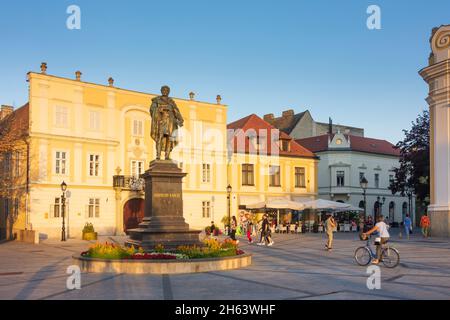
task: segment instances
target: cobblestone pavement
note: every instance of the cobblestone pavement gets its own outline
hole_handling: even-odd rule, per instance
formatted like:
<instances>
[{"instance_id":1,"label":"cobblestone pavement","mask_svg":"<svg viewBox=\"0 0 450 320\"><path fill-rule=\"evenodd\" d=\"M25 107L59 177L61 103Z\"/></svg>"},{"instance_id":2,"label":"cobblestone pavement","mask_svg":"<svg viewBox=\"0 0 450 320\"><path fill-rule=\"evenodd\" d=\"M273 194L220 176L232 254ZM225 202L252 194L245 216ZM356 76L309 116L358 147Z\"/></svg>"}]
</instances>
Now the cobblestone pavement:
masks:
<instances>
[{"instance_id":1,"label":"cobblestone pavement","mask_svg":"<svg viewBox=\"0 0 450 320\"><path fill-rule=\"evenodd\" d=\"M401 265L394 269L388 269L381 266L381 290L369 290L366 285L368 275L365 267L357 266L353 259L354 250L363 244L354 233L336 233L333 252L324 251L325 238L324 234L310 234L294 235L278 234L274 235L275 246L270 247L250 245L242 238L240 248L253 254L253 264L249 267L237 270L193 274L173 275L82 274L82 289L70 291L66 289L67 267L75 263L70 256L86 249L90 243L79 240L70 240L65 243L49 239L36 246L15 242L0 243L0 299L176 299L202 300L219 299L255 299L272 300L297 299L450 299L450 241L446 239L424 239L416 232L410 240L400 239L397 235L393 235L391 243L401 252ZM112 241L123 242L123 237L102 237L100 241Z\"/></svg>"}]
</instances>

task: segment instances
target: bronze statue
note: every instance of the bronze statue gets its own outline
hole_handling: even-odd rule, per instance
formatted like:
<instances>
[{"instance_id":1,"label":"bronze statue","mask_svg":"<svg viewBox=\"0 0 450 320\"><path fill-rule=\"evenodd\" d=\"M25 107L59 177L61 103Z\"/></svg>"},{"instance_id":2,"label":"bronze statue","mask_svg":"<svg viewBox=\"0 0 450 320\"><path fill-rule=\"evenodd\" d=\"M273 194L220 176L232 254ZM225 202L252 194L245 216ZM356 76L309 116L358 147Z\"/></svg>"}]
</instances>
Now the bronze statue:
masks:
<instances>
[{"instance_id":1,"label":"bronze statue","mask_svg":"<svg viewBox=\"0 0 450 320\"><path fill-rule=\"evenodd\" d=\"M150 114L152 118L151 135L156 144L157 161L161 159L161 152L164 151L166 160L170 160L170 154L173 149L178 143L177 132L178 128L183 126L184 120L174 100L169 98L170 88L164 85L161 89L162 96L157 97L152 99L152 104L150 108Z\"/></svg>"}]
</instances>

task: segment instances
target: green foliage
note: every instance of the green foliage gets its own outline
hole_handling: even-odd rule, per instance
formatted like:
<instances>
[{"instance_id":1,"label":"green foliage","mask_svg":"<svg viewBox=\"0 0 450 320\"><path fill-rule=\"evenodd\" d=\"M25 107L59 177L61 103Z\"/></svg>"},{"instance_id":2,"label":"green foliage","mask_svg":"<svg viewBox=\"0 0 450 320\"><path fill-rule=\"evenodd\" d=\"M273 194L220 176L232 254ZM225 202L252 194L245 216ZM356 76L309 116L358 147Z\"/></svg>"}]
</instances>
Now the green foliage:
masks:
<instances>
[{"instance_id":1,"label":"green foliage","mask_svg":"<svg viewBox=\"0 0 450 320\"><path fill-rule=\"evenodd\" d=\"M191 246L181 246L177 248L177 252L186 255L189 259L210 258L220 257L233 256L237 255L237 246L236 242L228 239L221 243L214 239L207 239L204 241L205 247Z\"/></svg>"},{"instance_id":2,"label":"green foliage","mask_svg":"<svg viewBox=\"0 0 450 320\"><path fill-rule=\"evenodd\" d=\"M161 244L159 244L155 246L155 252L160 253L164 253L165 249L163 245Z\"/></svg>"},{"instance_id":3,"label":"green foliage","mask_svg":"<svg viewBox=\"0 0 450 320\"><path fill-rule=\"evenodd\" d=\"M399 193L402 196L415 194L417 199L424 205L428 205L430 201L430 183L429 179L430 173L430 143L429 136L430 124L429 113L426 109L412 124L411 130L403 130L405 137L403 141L398 142L396 146L400 151L400 166L394 170L395 176L389 187L393 194Z\"/></svg>"},{"instance_id":4,"label":"green foliage","mask_svg":"<svg viewBox=\"0 0 450 320\"><path fill-rule=\"evenodd\" d=\"M95 231L92 223L86 223L84 227L82 232L85 233L94 233Z\"/></svg>"},{"instance_id":5,"label":"green foliage","mask_svg":"<svg viewBox=\"0 0 450 320\"><path fill-rule=\"evenodd\" d=\"M223 226L228 226L230 224L230 220L227 214L226 216L224 216L221 220L221 222L225 225Z\"/></svg>"},{"instance_id":6,"label":"green foliage","mask_svg":"<svg viewBox=\"0 0 450 320\"><path fill-rule=\"evenodd\" d=\"M88 253L87 251L87 256L92 258L109 259L123 259L131 256L136 253L141 252L140 250L136 250L133 246L125 248L119 245L112 244L108 243L103 244L97 243L89 248Z\"/></svg>"}]
</instances>

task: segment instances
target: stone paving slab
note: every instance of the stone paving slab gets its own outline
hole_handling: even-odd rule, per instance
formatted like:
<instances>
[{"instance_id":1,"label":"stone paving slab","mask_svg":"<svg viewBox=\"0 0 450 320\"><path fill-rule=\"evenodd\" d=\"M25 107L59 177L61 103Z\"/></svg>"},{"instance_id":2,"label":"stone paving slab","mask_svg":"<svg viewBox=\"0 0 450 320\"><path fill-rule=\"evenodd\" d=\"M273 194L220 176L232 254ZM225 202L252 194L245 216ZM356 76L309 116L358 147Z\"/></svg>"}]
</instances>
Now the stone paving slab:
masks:
<instances>
[{"instance_id":1,"label":"stone paving slab","mask_svg":"<svg viewBox=\"0 0 450 320\"><path fill-rule=\"evenodd\" d=\"M108 299L149 299L153 300L172 299L206 300L215 299L231 300L241 299L245 300L260 299L264 300L307 299L333 300L386 299L450 299L450 241L446 239L423 239L417 231L409 240L399 237L393 232L391 244L399 250L401 257L401 265L394 269L388 269L381 266L381 290L369 290L366 286L367 277L366 268L356 265L353 259L354 250L363 244L355 233L337 233L335 237L334 250L329 253L323 248L326 240L324 234L274 234L274 247L250 245L242 237L240 246L245 251L253 254L253 262L251 266L237 270L193 274L169 275L82 274L82 289L70 291L66 289L67 267L74 264L71 256L87 249L92 242L70 239L65 243L55 240L47 240L38 245L10 242L0 244L0 299L48 299L52 300L83 299L93 300ZM124 243L125 237L101 237L100 241Z\"/></svg>"}]
</instances>

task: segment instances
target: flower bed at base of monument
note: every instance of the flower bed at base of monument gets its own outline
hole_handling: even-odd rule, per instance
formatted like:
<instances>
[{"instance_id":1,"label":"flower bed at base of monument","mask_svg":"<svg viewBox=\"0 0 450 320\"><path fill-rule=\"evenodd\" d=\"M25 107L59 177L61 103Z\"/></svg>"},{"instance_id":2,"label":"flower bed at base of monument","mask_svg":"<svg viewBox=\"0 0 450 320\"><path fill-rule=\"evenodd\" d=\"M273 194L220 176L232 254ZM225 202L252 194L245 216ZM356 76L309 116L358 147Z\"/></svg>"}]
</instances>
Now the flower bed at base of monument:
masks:
<instances>
[{"instance_id":1,"label":"flower bed at base of monument","mask_svg":"<svg viewBox=\"0 0 450 320\"><path fill-rule=\"evenodd\" d=\"M236 241L229 239L221 242L212 238L203 241L204 245L203 247L193 246L180 246L173 252L166 252L164 247L161 245L157 245L152 252L146 252L141 248L129 247L125 247L115 244L107 242L103 244L99 243L93 245L86 251L81 253L81 257L110 260L187 260L211 258L228 257L243 255L245 253L238 248Z\"/></svg>"}]
</instances>

